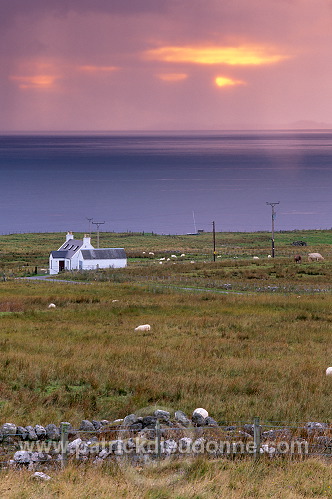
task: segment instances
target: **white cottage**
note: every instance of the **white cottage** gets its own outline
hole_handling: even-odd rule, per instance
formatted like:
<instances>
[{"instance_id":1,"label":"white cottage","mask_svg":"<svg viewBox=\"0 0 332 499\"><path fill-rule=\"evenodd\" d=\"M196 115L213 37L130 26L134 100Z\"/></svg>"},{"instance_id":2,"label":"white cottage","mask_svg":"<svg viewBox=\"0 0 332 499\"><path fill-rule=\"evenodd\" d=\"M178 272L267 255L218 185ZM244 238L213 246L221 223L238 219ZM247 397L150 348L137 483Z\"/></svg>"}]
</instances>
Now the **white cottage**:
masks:
<instances>
[{"instance_id":1,"label":"white cottage","mask_svg":"<svg viewBox=\"0 0 332 499\"><path fill-rule=\"evenodd\" d=\"M60 248L56 251L51 252L49 260L49 274L57 274L62 271L67 270L92 270L100 268L121 268L126 267L127 263L126 255L123 248L107 248L95 249L91 244L91 238L85 234L83 240L75 240L72 232L68 232L66 236L66 240Z\"/></svg>"}]
</instances>

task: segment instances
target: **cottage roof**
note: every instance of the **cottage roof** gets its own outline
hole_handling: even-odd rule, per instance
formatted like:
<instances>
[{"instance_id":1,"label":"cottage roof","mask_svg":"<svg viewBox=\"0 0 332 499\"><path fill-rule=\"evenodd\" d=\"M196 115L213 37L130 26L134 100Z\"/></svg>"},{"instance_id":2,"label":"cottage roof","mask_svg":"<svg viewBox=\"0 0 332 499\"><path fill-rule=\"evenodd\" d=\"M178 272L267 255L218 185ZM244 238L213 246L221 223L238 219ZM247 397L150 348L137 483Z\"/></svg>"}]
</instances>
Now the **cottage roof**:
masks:
<instances>
[{"instance_id":1,"label":"cottage roof","mask_svg":"<svg viewBox=\"0 0 332 499\"><path fill-rule=\"evenodd\" d=\"M109 260L118 259L124 259L127 257L123 248L104 248L102 249L83 249L81 250L82 256L84 260L98 260L111 259Z\"/></svg>"},{"instance_id":2,"label":"cottage roof","mask_svg":"<svg viewBox=\"0 0 332 499\"><path fill-rule=\"evenodd\" d=\"M62 246L56 251L52 251L51 253L53 258L66 258L70 259L81 247L83 244L83 240L70 239L69 240L64 242Z\"/></svg>"}]
</instances>

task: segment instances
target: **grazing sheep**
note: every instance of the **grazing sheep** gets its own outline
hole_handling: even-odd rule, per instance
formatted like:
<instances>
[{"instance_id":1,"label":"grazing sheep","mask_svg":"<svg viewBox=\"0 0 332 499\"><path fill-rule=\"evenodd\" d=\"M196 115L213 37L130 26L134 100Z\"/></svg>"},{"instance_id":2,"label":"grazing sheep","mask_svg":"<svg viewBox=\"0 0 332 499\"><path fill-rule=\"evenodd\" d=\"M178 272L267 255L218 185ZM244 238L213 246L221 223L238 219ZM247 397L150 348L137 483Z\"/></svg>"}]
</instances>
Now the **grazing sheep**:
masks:
<instances>
[{"instance_id":1,"label":"grazing sheep","mask_svg":"<svg viewBox=\"0 0 332 499\"><path fill-rule=\"evenodd\" d=\"M150 252L147 254L152 255L154 256L154 252Z\"/></svg>"},{"instance_id":2,"label":"grazing sheep","mask_svg":"<svg viewBox=\"0 0 332 499\"><path fill-rule=\"evenodd\" d=\"M187 256L183 253L179 256L183 257Z\"/></svg>"},{"instance_id":3,"label":"grazing sheep","mask_svg":"<svg viewBox=\"0 0 332 499\"><path fill-rule=\"evenodd\" d=\"M203 408L196 408L193 413L193 415L195 414L199 414L204 418L208 417L209 415L208 411Z\"/></svg>"},{"instance_id":4,"label":"grazing sheep","mask_svg":"<svg viewBox=\"0 0 332 499\"><path fill-rule=\"evenodd\" d=\"M136 332L149 331L151 330L151 326L148 324L143 324L145 325L140 325L134 329L135 331Z\"/></svg>"},{"instance_id":5,"label":"grazing sheep","mask_svg":"<svg viewBox=\"0 0 332 499\"><path fill-rule=\"evenodd\" d=\"M332 376L332 367L328 367L326 370L326 376Z\"/></svg>"},{"instance_id":6,"label":"grazing sheep","mask_svg":"<svg viewBox=\"0 0 332 499\"><path fill-rule=\"evenodd\" d=\"M253 256L253 260L257 260L260 258L257 256Z\"/></svg>"},{"instance_id":7,"label":"grazing sheep","mask_svg":"<svg viewBox=\"0 0 332 499\"><path fill-rule=\"evenodd\" d=\"M272 258L272 256L270 254L266 257L268 258Z\"/></svg>"},{"instance_id":8,"label":"grazing sheep","mask_svg":"<svg viewBox=\"0 0 332 499\"><path fill-rule=\"evenodd\" d=\"M301 255L296 255L294 258L295 263L301 263L302 259Z\"/></svg>"},{"instance_id":9,"label":"grazing sheep","mask_svg":"<svg viewBox=\"0 0 332 499\"><path fill-rule=\"evenodd\" d=\"M112 303L118 302L120 300L116 299L114 299L113 298Z\"/></svg>"},{"instance_id":10,"label":"grazing sheep","mask_svg":"<svg viewBox=\"0 0 332 499\"><path fill-rule=\"evenodd\" d=\"M51 308L56 308L56 305L54 303L50 303L48 306L49 310Z\"/></svg>"},{"instance_id":11,"label":"grazing sheep","mask_svg":"<svg viewBox=\"0 0 332 499\"><path fill-rule=\"evenodd\" d=\"M171 258L177 258L177 256L173 254L172 253Z\"/></svg>"},{"instance_id":12,"label":"grazing sheep","mask_svg":"<svg viewBox=\"0 0 332 499\"><path fill-rule=\"evenodd\" d=\"M309 253L308 256L308 260L312 262L313 261L323 261L324 259L320 253Z\"/></svg>"}]
</instances>

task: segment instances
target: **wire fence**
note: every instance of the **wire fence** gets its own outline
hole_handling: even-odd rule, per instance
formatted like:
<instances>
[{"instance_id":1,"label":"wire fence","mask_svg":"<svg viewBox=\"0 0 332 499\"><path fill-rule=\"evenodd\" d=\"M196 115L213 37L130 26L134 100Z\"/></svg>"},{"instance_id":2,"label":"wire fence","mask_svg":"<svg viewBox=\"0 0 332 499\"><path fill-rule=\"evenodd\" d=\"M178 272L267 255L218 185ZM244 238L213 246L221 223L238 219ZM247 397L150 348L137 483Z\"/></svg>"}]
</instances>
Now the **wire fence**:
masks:
<instances>
[{"instance_id":1,"label":"wire fence","mask_svg":"<svg viewBox=\"0 0 332 499\"><path fill-rule=\"evenodd\" d=\"M262 422L257 418L250 422L231 422L227 425L218 423L208 426L183 425L161 420L152 417L145 426L132 424L126 427L122 424L108 423L93 431L72 428L69 423L62 423L52 437L43 432L38 437L22 430L3 434L0 444L0 469L11 467L15 468L26 467L30 469L63 468L70 462L90 462L96 464L107 462L128 463L132 465L141 465L153 461L203 456L209 459L223 458L232 460L247 457L255 459L280 459L303 460L313 456L330 460L332 456L332 427L324 423L300 423Z\"/></svg>"}]
</instances>

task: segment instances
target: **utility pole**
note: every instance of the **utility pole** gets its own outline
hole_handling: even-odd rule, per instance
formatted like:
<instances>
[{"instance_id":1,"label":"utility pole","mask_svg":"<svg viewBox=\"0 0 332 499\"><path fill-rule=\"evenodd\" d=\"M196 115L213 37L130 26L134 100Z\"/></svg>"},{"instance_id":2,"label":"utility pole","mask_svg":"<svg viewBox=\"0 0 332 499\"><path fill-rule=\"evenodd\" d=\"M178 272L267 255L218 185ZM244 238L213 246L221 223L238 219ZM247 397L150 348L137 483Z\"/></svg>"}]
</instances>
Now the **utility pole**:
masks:
<instances>
[{"instance_id":1,"label":"utility pole","mask_svg":"<svg viewBox=\"0 0 332 499\"><path fill-rule=\"evenodd\" d=\"M99 250L99 229L100 225L105 224L105 220L104 222L92 222L92 224L96 225L97 229L97 247Z\"/></svg>"},{"instance_id":2,"label":"utility pole","mask_svg":"<svg viewBox=\"0 0 332 499\"><path fill-rule=\"evenodd\" d=\"M213 260L215 263L216 259L216 246L215 229L215 221L212 222L213 234Z\"/></svg>"},{"instance_id":3,"label":"utility pole","mask_svg":"<svg viewBox=\"0 0 332 499\"><path fill-rule=\"evenodd\" d=\"M89 235L91 238L91 223L93 219L94 218L90 218L86 217L86 218L89 222Z\"/></svg>"},{"instance_id":4,"label":"utility pole","mask_svg":"<svg viewBox=\"0 0 332 499\"><path fill-rule=\"evenodd\" d=\"M274 222L276 215L275 208L274 210L275 205L277 205L281 202L276 202L270 203L272 202L266 202L266 204L271 206L272 210L272 240L271 238L272 244L272 258L276 257L275 256L275 252L274 235Z\"/></svg>"}]
</instances>

